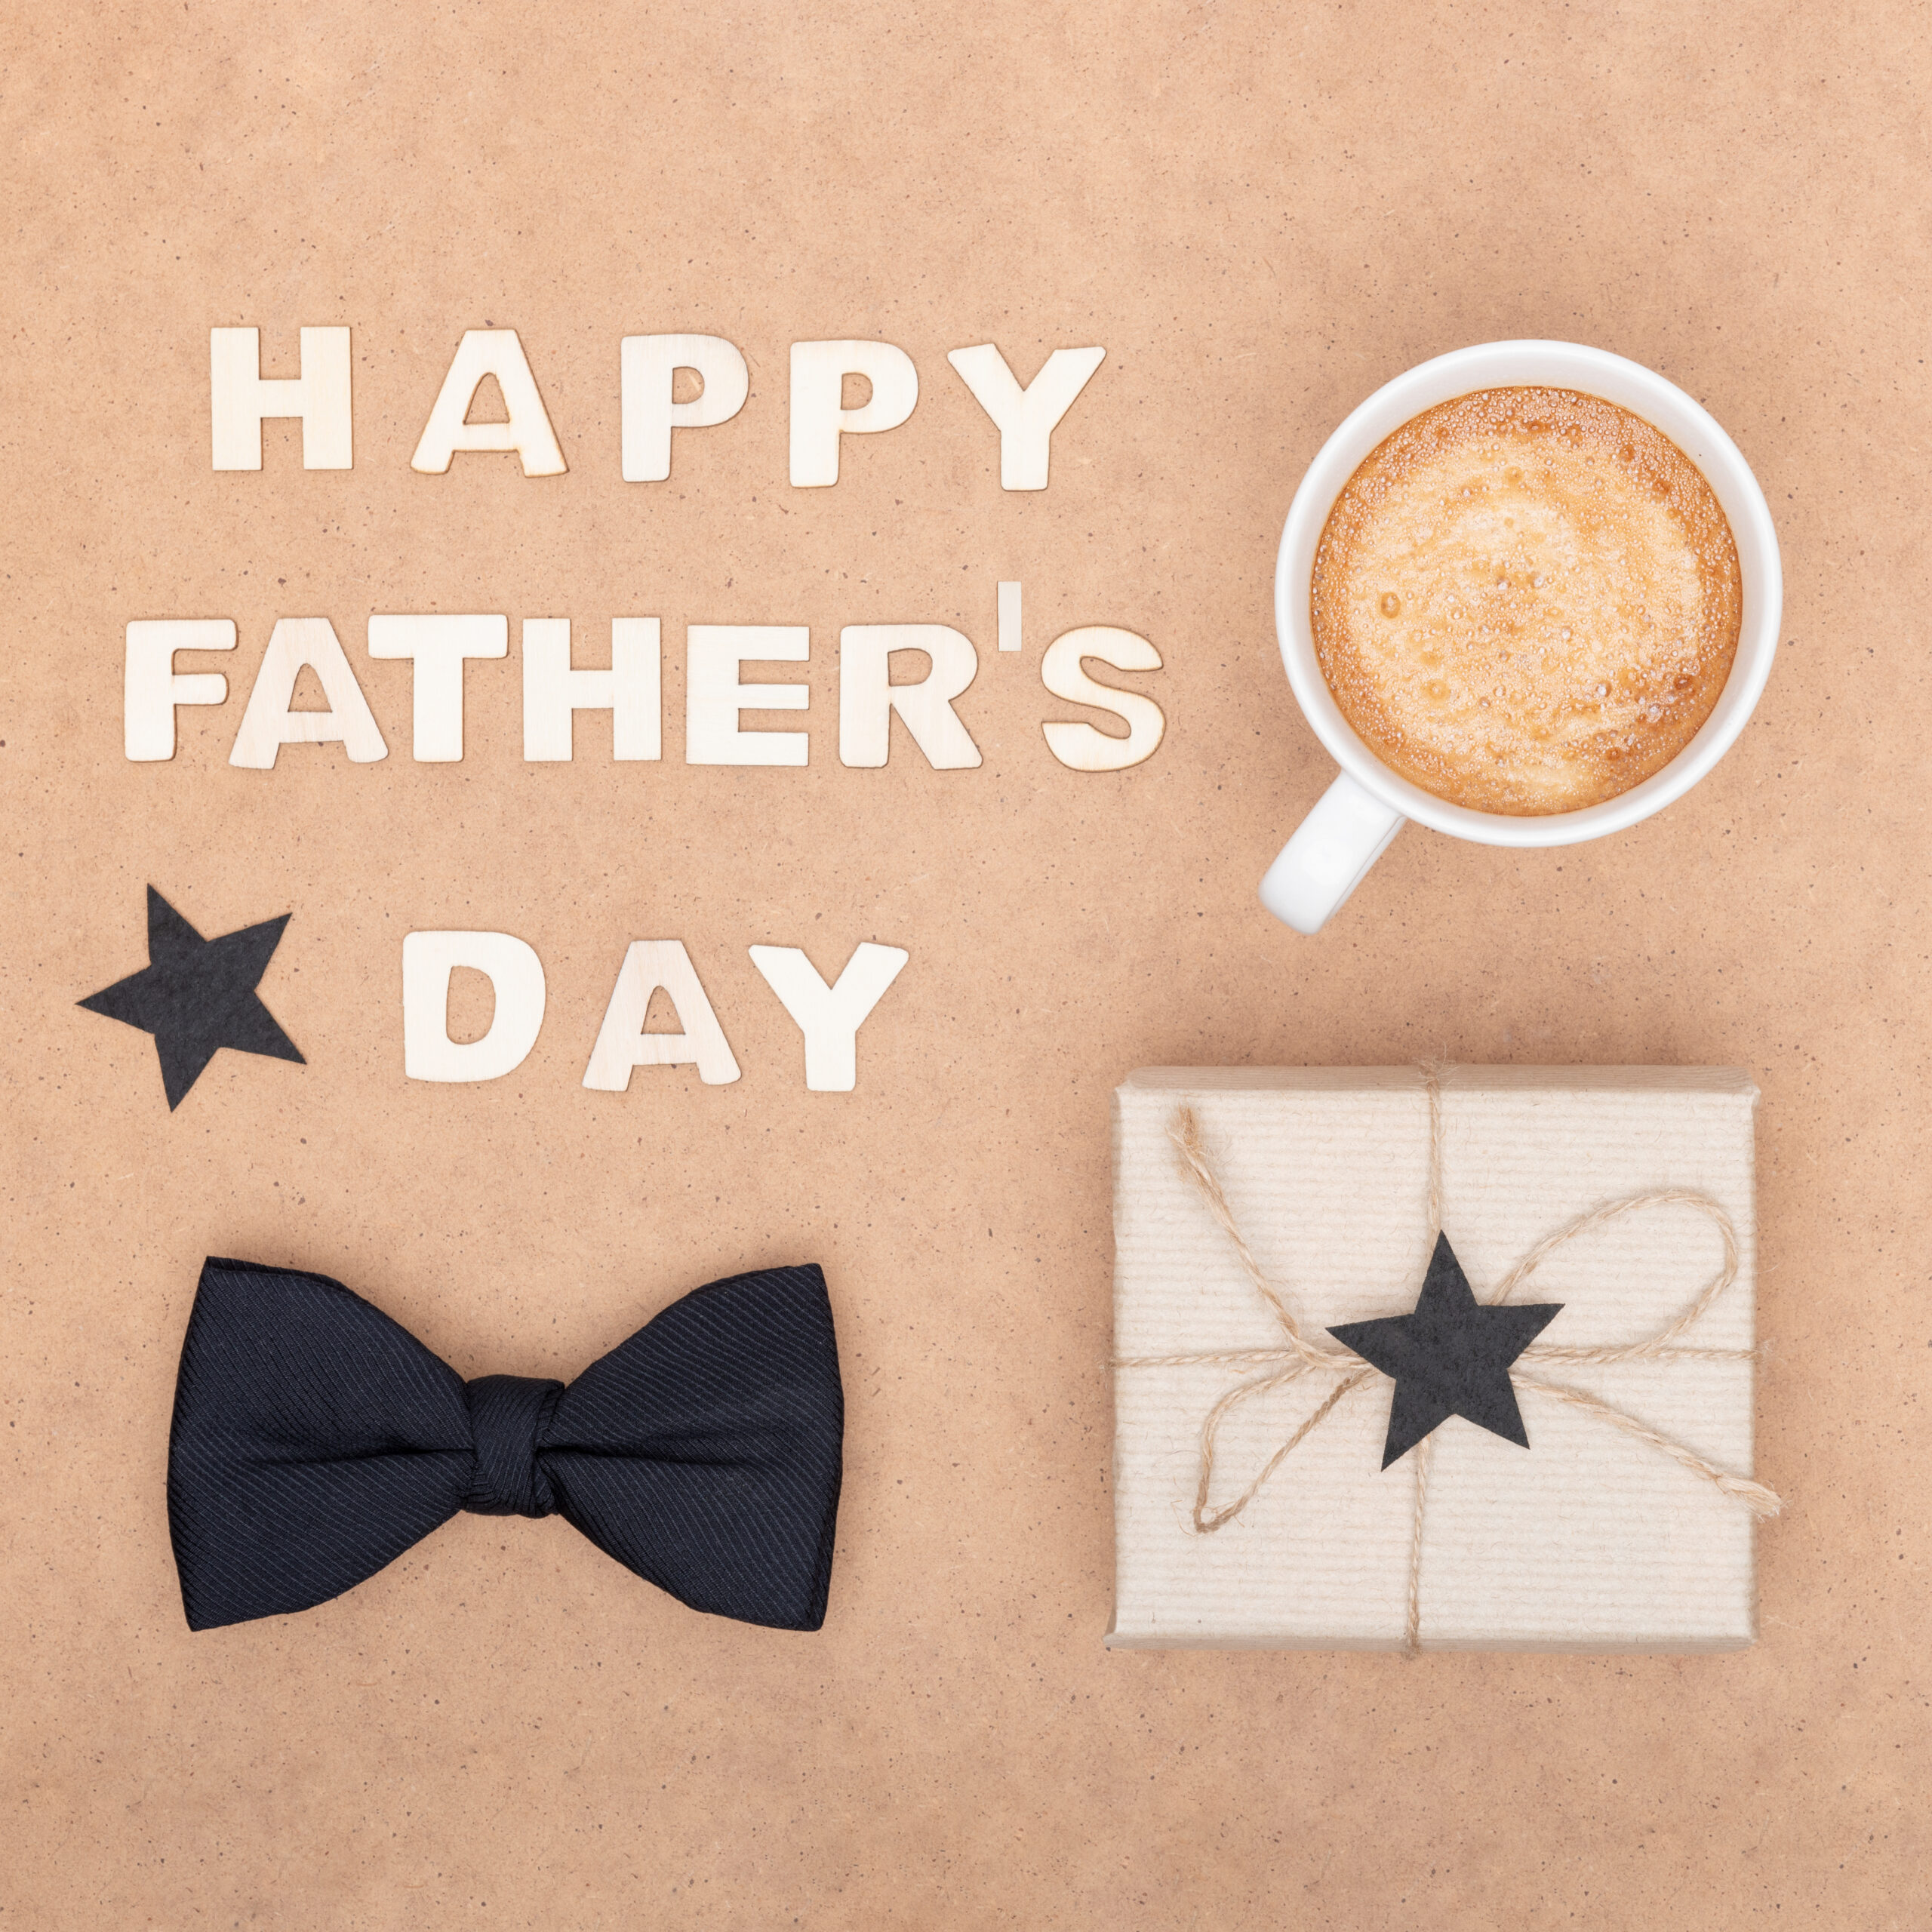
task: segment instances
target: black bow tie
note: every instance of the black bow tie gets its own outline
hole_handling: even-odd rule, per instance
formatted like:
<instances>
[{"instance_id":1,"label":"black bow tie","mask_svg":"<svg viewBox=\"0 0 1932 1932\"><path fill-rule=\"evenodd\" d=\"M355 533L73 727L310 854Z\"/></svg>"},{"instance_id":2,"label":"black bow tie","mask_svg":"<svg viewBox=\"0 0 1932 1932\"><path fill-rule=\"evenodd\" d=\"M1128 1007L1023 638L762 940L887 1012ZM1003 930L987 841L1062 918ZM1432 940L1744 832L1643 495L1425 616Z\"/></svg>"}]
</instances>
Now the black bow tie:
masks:
<instances>
[{"instance_id":1,"label":"black bow tie","mask_svg":"<svg viewBox=\"0 0 1932 1932\"><path fill-rule=\"evenodd\" d=\"M557 1512L613 1558L695 1608L778 1629L818 1629L825 1617L841 1472L842 1395L829 1302L818 1266L768 1269L710 1284L679 1300L571 1383L503 1375L466 1382L398 1324L338 1282L314 1275L214 1258L205 1263L183 1347L170 1444L168 1504L188 1623L196 1630L312 1607L361 1583L460 1510L540 1516Z\"/></svg>"}]
</instances>

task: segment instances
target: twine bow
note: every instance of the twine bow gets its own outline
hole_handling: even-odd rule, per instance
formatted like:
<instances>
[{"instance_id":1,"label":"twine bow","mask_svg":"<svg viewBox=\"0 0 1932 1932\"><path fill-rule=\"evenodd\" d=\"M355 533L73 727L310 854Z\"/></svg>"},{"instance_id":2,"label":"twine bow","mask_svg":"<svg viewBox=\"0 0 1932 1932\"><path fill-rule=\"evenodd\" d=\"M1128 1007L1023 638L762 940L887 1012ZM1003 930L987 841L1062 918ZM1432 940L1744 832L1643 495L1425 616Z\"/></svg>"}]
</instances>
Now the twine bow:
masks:
<instances>
[{"instance_id":1,"label":"twine bow","mask_svg":"<svg viewBox=\"0 0 1932 1932\"><path fill-rule=\"evenodd\" d=\"M1204 1420L1193 1527L1201 1534L1216 1531L1242 1513L1289 1454L1350 1395L1380 1374L1352 1351L1310 1341L1285 1299L1267 1279L1235 1221L1192 1109L1183 1105L1171 1115L1168 1131L1181 1164L1238 1257L1244 1274L1281 1324L1284 1343L1278 1347L1119 1359L1117 1368L1215 1364L1263 1371L1229 1388L1214 1403ZM1704 1214L1716 1227L1724 1243L1723 1267L1682 1312L1654 1334L1627 1344L1582 1347L1532 1343L1518 1362L1601 1366L1638 1361L1749 1361L1755 1349L1700 1348L1680 1341L1737 1279L1740 1261L1734 1226L1721 1204L1700 1192L1669 1189L1638 1194L1588 1211L1534 1246L1485 1297L1502 1304L1554 1253L1589 1229L1647 1208L1683 1204ZM1243 1403L1312 1374L1337 1377L1335 1385L1233 1501L1216 1508L1209 1503L1218 1435L1226 1419ZM1685 1445L1583 1391L1512 1370L1514 1383L1592 1414L1666 1454L1761 1518L1777 1515L1781 1500L1767 1487L1719 1468ZM1420 1649L1421 1554L1429 1480L1435 1438L1431 1434L1414 1451L1414 1489L1404 1647L1411 1655ZM1430 1112L1427 1246L1432 1246L1441 1225L1441 1094L1439 1069L1423 1068Z\"/></svg>"}]
</instances>

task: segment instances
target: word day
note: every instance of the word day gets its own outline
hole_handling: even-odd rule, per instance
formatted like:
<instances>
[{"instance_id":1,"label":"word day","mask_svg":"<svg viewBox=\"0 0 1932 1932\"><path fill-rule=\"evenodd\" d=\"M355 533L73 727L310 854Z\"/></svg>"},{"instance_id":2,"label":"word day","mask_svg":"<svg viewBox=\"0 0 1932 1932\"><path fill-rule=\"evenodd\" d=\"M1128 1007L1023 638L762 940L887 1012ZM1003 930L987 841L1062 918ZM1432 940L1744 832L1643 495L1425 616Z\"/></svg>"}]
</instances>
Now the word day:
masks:
<instances>
[{"instance_id":1,"label":"word day","mask_svg":"<svg viewBox=\"0 0 1932 1932\"><path fill-rule=\"evenodd\" d=\"M478 931L420 931L406 934L402 948L405 1076L415 1080L454 1084L491 1081L515 1070L534 1049L546 1014L546 980L540 955L528 943L507 933ZM623 1093L636 1067L694 1065L703 1084L735 1082L741 1070L681 941L638 940L628 947L582 1079L586 1089ZM858 945L835 983L827 985L801 948L752 945L749 956L804 1036L805 1084L811 1091L851 1091L856 1084L857 1032L909 960L905 949L868 942ZM451 977L459 966L482 972L491 982L495 1004L489 1029L474 1041L452 1041L448 1028ZM660 989L668 996L681 1027L676 1032L645 1030L652 995Z\"/></svg>"},{"instance_id":2,"label":"word day","mask_svg":"<svg viewBox=\"0 0 1932 1932\"><path fill-rule=\"evenodd\" d=\"M979 768L982 755L955 706L978 675L978 653L962 631L938 623L846 626L838 633L837 752L846 767L878 767L888 763L894 713L934 770ZM655 617L611 620L609 668L574 667L569 619L525 618L521 635L524 760L535 762L571 761L577 712L608 711L616 761L657 761L663 752L661 623ZM325 617L295 617L275 623L240 718L227 761L237 768L272 770L284 745L339 743L352 764L383 760L389 746L333 624ZM744 711L808 711L810 691L803 682L743 682L746 663L808 663L811 632L804 625L691 625L686 629L684 761L691 765L806 766L809 733L742 728ZM1040 679L1052 697L1110 712L1128 728L1117 737L1083 721L1046 720L1041 730L1054 757L1070 769L1120 771L1150 757L1164 733L1164 714L1150 697L1097 681L1084 667L1091 660L1130 673L1158 670L1162 660L1147 639L1117 627L1089 625L1062 633L1041 655ZM370 657L412 661L412 755L419 762L457 761L464 756L463 701L466 665L507 657L510 623L504 614L372 614L367 626ZM167 761L176 754L177 709L225 703L228 681L217 672L177 672L176 654L235 651L238 628L229 618L134 620L125 626L124 750L131 761ZM1000 586L1001 650L1019 650L1020 585ZM312 671L327 703L321 710L293 708L297 679ZM892 672L922 654L924 677L894 683Z\"/></svg>"},{"instance_id":3,"label":"word day","mask_svg":"<svg viewBox=\"0 0 1932 1932\"><path fill-rule=\"evenodd\" d=\"M353 467L350 329L340 327L301 328L300 377L271 380L262 377L257 328L216 327L210 333L212 468L219 472L262 469L263 420L300 417L306 469L344 469ZM457 453L515 453L526 477L562 475L568 466L516 331L486 328L464 333L411 461L418 473L445 474ZM717 427L738 414L749 395L749 371L742 352L727 339L703 334L624 336L620 352L621 472L625 481L663 481L671 476L673 429ZM920 392L917 365L902 348L880 340L835 340L795 342L790 349L789 481L795 488L836 485L843 437L894 430L911 417ZM993 343L952 350L947 358L999 432L1002 488L1029 491L1048 488L1051 435L1106 356L1102 346L1056 349L1024 388ZM496 383L506 420L474 423L466 420L485 380ZM844 405L844 384L861 378L871 392L857 408ZM675 399L679 372L696 377L699 393L688 401Z\"/></svg>"}]
</instances>

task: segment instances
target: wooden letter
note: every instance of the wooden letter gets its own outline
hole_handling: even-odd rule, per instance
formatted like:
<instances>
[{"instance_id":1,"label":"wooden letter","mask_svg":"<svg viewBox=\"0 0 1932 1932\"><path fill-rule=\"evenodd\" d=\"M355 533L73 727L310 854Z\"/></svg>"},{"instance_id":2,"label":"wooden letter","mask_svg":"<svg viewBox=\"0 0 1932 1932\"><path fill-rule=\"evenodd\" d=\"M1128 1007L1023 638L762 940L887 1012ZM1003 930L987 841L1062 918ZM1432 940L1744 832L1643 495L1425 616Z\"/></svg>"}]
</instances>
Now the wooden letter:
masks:
<instances>
[{"instance_id":1,"label":"wooden letter","mask_svg":"<svg viewBox=\"0 0 1932 1932\"><path fill-rule=\"evenodd\" d=\"M839 476L841 433L877 432L893 429L906 421L916 403L918 385L915 366L904 351L888 343L854 340L795 342L791 347L790 445L789 476L795 488L835 485ZM848 373L865 376L872 387L869 401L856 410L842 407L843 379Z\"/></svg>"},{"instance_id":2,"label":"wooden letter","mask_svg":"<svg viewBox=\"0 0 1932 1932\"><path fill-rule=\"evenodd\" d=\"M694 1064L704 1084L728 1084L740 1078L740 1069L681 942L633 941L626 952L582 1084L589 1089L618 1092L626 1091L635 1066ZM646 1032L645 1023L652 995L660 986L668 993L684 1030L678 1033Z\"/></svg>"},{"instance_id":3,"label":"wooden letter","mask_svg":"<svg viewBox=\"0 0 1932 1932\"><path fill-rule=\"evenodd\" d=\"M804 684L740 685L738 668L745 660L804 663L809 658L809 631L807 626L691 626L688 631L686 763L802 767L808 762L808 734L740 730L738 716L745 709L808 710L810 692Z\"/></svg>"},{"instance_id":4,"label":"wooden letter","mask_svg":"<svg viewBox=\"0 0 1932 1932\"><path fill-rule=\"evenodd\" d=\"M304 469L347 469L352 466L350 330L345 326L301 328L300 377L266 381L260 377L259 331L253 328L216 328L211 329L211 389L213 466L214 471L259 470L263 467L261 423L265 417L301 417Z\"/></svg>"},{"instance_id":5,"label":"wooden letter","mask_svg":"<svg viewBox=\"0 0 1932 1932\"><path fill-rule=\"evenodd\" d=\"M753 962L804 1034L806 1088L819 1091L851 1091L856 1080L856 1032L906 962L909 955L902 949L867 943L859 945L834 986L828 987L801 949L755 945L748 949Z\"/></svg>"},{"instance_id":6,"label":"wooden letter","mask_svg":"<svg viewBox=\"0 0 1932 1932\"><path fill-rule=\"evenodd\" d=\"M178 650L232 651L236 646L236 626L232 620L132 620L126 627L124 698L124 744L126 758L137 761L171 760L176 749L175 706L183 705L220 705L226 698L226 679L219 673L174 674L172 660Z\"/></svg>"},{"instance_id":7,"label":"wooden letter","mask_svg":"<svg viewBox=\"0 0 1932 1932\"><path fill-rule=\"evenodd\" d=\"M271 769L283 744L342 743L351 762L373 762L386 756L386 744L330 622L324 617L278 620L256 678L229 761L232 766ZM314 669L331 707L326 710L292 712L289 708L297 676L305 666Z\"/></svg>"},{"instance_id":8,"label":"wooden letter","mask_svg":"<svg viewBox=\"0 0 1932 1932\"><path fill-rule=\"evenodd\" d=\"M952 707L952 701L971 685L977 672L977 654L971 641L957 629L937 624L846 626L840 633L840 759L848 767L881 767L888 762L891 713L896 709L931 766L940 770L976 768L983 761L975 743ZM928 675L918 683L891 683L890 657L898 651L922 651L931 659Z\"/></svg>"},{"instance_id":9,"label":"wooden letter","mask_svg":"<svg viewBox=\"0 0 1932 1932\"><path fill-rule=\"evenodd\" d=\"M1159 744L1164 730L1164 715L1152 699L1098 683L1086 675L1081 660L1090 656L1122 671L1159 669L1161 661L1152 643L1131 632L1113 627L1093 626L1065 632L1049 647L1041 662L1042 682L1054 697L1112 712L1128 723L1129 734L1124 738L1109 737L1086 722L1046 722L1042 728L1052 753L1063 764L1077 771L1103 771L1123 769L1148 758Z\"/></svg>"},{"instance_id":10,"label":"wooden letter","mask_svg":"<svg viewBox=\"0 0 1932 1932\"><path fill-rule=\"evenodd\" d=\"M467 658L500 659L507 655L507 618L501 615L372 615L369 620L368 646L371 656L378 659L410 658L414 660L413 690L414 756L417 761L458 761L463 757L463 662Z\"/></svg>"},{"instance_id":11,"label":"wooden letter","mask_svg":"<svg viewBox=\"0 0 1932 1932\"><path fill-rule=\"evenodd\" d=\"M528 761L568 761L573 755L573 715L578 709L603 709L612 711L613 759L620 761L657 760L661 755L661 660L660 620L654 617L613 620L611 669L577 669L571 666L570 623L568 619L525 619L522 634L525 759Z\"/></svg>"},{"instance_id":12,"label":"wooden letter","mask_svg":"<svg viewBox=\"0 0 1932 1932\"><path fill-rule=\"evenodd\" d=\"M1022 390L998 347L988 344L953 351L947 358L1001 432L1001 487L1009 491L1041 490L1048 488L1051 432L1097 368L1106 352L1102 346L1055 350L1026 388Z\"/></svg>"},{"instance_id":13,"label":"wooden letter","mask_svg":"<svg viewBox=\"0 0 1932 1932\"><path fill-rule=\"evenodd\" d=\"M1022 650L1022 583L1019 581L999 581L997 589L997 648L1001 653L1018 652Z\"/></svg>"},{"instance_id":14,"label":"wooden letter","mask_svg":"<svg viewBox=\"0 0 1932 1932\"><path fill-rule=\"evenodd\" d=\"M411 466L421 473L445 473L455 451L518 452L525 476L562 474L567 467L515 330L503 329L471 330L464 334L414 456ZM466 423L477 388L486 374L496 377L508 414L506 423Z\"/></svg>"},{"instance_id":15,"label":"wooden letter","mask_svg":"<svg viewBox=\"0 0 1932 1932\"><path fill-rule=\"evenodd\" d=\"M475 1082L501 1077L521 1065L534 1045L543 1017L546 996L543 969L534 949L521 940L502 932L432 931L408 933L403 943L404 1017L406 1077L430 1082ZM481 1038L469 1043L454 1043L448 1035L448 995L451 972L458 964L481 971L491 979L496 998L491 1027Z\"/></svg>"},{"instance_id":16,"label":"wooden letter","mask_svg":"<svg viewBox=\"0 0 1932 1932\"><path fill-rule=\"evenodd\" d=\"M749 371L737 347L724 338L707 335L665 334L624 337L620 342L621 469L624 481L664 481L670 476L673 427L712 426L731 420L742 408L749 392ZM675 372L687 368L700 377L701 394L691 402L677 403L672 398Z\"/></svg>"}]
</instances>

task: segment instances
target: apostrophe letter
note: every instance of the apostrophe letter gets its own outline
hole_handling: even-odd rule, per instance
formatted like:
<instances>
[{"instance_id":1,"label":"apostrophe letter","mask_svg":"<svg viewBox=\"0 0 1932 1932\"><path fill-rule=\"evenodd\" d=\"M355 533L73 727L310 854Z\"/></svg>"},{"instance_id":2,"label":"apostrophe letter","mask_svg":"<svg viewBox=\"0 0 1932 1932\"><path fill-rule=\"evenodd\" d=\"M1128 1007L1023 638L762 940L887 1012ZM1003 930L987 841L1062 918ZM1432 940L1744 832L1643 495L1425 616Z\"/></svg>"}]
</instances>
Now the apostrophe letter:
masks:
<instances>
[{"instance_id":1,"label":"apostrophe letter","mask_svg":"<svg viewBox=\"0 0 1932 1932\"><path fill-rule=\"evenodd\" d=\"M740 1078L740 1069L681 942L633 941L626 952L583 1079L586 1088L615 1092L626 1091L635 1066L694 1064L704 1084L728 1084ZM684 1030L678 1033L644 1030L651 995L660 987L667 993Z\"/></svg>"},{"instance_id":2,"label":"apostrophe letter","mask_svg":"<svg viewBox=\"0 0 1932 1932\"><path fill-rule=\"evenodd\" d=\"M453 454L457 451L518 452L525 476L564 474L566 465L515 330L491 328L465 332L412 460L411 468L425 474L447 472ZM466 423L477 388L486 375L497 378L509 416L506 422Z\"/></svg>"},{"instance_id":3,"label":"apostrophe letter","mask_svg":"<svg viewBox=\"0 0 1932 1932\"><path fill-rule=\"evenodd\" d=\"M350 330L346 326L300 328L300 374L299 378L263 380L260 375L259 331L254 328L214 328L211 330L211 392L213 468L215 471L260 470L263 466L261 425L264 418L300 417L305 469L347 469L352 466Z\"/></svg>"},{"instance_id":4,"label":"apostrophe letter","mask_svg":"<svg viewBox=\"0 0 1932 1932\"><path fill-rule=\"evenodd\" d=\"M174 674L174 654L182 650L229 651L236 648L236 626L232 620L135 620L126 626L123 740L127 759L137 761L171 760L176 750L176 706L219 706L226 697L226 680L220 673Z\"/></svg>"},{"instance_id":5,"label":"apostrophe letter","mask_svg":"<svg viewBox=\"0 0 1932 1932\"><path fill-rule=\"evenodd\" d=\"M1048 487L1051 433L1099 366L1106 352L1103 346L1055 350L1023 391L996 346L988 344L952 351L947 357L1001 432L1001 481L1006 491L1044 490Z\"/></svg>"},{"instance_id":6,"label":"apostrophe letter","mask_svg":"<svg viewBox=\"0 0 1932 1932\"><path fill-rule=\"evenodd\" d=\"M828 987L801 949L755 945L749 949L752 961L800 1028L804 1037L806 1085L812 1091L850 1091L856 1084L856 1032L908 961L909 953L899 948L867 943L859 945L834 986Z\"/></svg>"},{"instance_id":7,"label":"apostrophe letter","mask_svg":"<svg viewBox=\"0 0 1932 1932\"><path fill-rule=\"evenodd\" d=\"M1041 675L1047 690L1058 698L1110 711L1124 719L1130 728L1125 737L1110 737L1086 722L1046 721L1042 728L1052 753L1063 764L1081 771L1109 771L1125 768L1146 759L1157 747L1164 731L1164 715L1155 702L1143 695L1100 684L1087 675L1081 660L1092 657L1120 670L1145 671L1161 669L1161 660L1152 644L1134 633L1112 626L1091 626L1067 632L1055 640L1042 657Z\"/></svg>"},{"instance_id":8,"label":"apostrophe letter","mask_svg":"<svg viewBox=\"0 0 1932 1932\"><path fill-rule=\"evenodd\" d=\"M546 1008L545 977L540 957L528 943L505 933L472 931L430 931L408 933L402 943L405 1072L409 1078L445 1083L477 1082L502 1077L522 1063L537 1039ZM448 1001L451 974L457 965L481 971L492 981L495 1007L488 1032L475 1041L459 1044L448 1036Z\"/></svg>"},{"instance_id":9,"label":"apostrophe letter","mask_svg":"<svg viewBox=\"0 0 1932 1932\"><path fill-rule=\"evenodd\" d=\"M371 762L386 756L386 744L330 622L326 618L297 618L278 620L255 680L229 760L231 765L265 770L274 767L279 747L284 744L342 743L352 762ZM297 676L304 666L314 669L329 705L327 710L293 712L289 708Z\"/></svg>"},{"instance_id":10,"label":"apostrophe letter","mask_svg":"<svg viewBox=\"0 0 1932 1932\"><path fill-rule=\"evenodd\" d=\"M808 734L740 730L737 719L743 709L806 710L809 704L809 688L804 684L740 685L738 669L745 660L806 663L809 653L809 629L804 626L692 626L688 628L686 762L691 764L803 766L808 763Z\"/></svg>"},{"instance_id":11,"label":"apostrophe letter","mask_svg":"<svg viewBox=\"0 0 1932 1932\"><path fill-rule=\"evenodd\" d=\"M971 684L977 669L977 653L970 639L954 628L931 624L848 626L840 632L839 685L839 756L847 767L882 767L888 760L891 712L896 709L931 766L941 770L977 768L982 755L952 704ZM928 674L918 682L894 685L889 679L891 654L901 651L924 651L931 660Z\"/></svg>"},{"instance_id":12,"label":"apostrophe letter","mask_svg":"<svg viewBox=\"0 0 1932 1932\"><path fill-rule=\"evenodd\" d=\"M507 656L508 620L503 615L372 615L369 620L368 647L371 657L380 659L409 658L414 660L413 752L416 761L458 761L463 756L463 664L469 658L497 659Z\"/></svg>"},{"instance_id":13,"label":"apostrophe letter","mask_svg":"<svg viewBox=\"0 0 1932 1932\"><path fill-rule=\"evenodd\" d=\"M573 715L577 709L609 709L612 713L613 757L618 761L656 760L661 756L661 652L659 619L615 618L611 625L611 667L609 670L572 668L569 619L525 619L522 629L524 758L528 761L568 761L573 755Z\"/></svg>"},{"instance_id":14,"label":"apostrophe letter","mask_svg":"<svg viewBox=\"0 0 1932 1932\"><path fill-rule=\"evenodd\" d=\"M997 648L1001 654L1022 651L1023 583L1019 580L998 581L997 587Z\"/></svg>"},{"instance_id":15,"label":"apostrophe letter","mask_svg":"<svg viewBox=\"0 0 1932 1932\"><path fill-rule=\"evenodd\" d=\"M743 407L749 392L749 371L741 352L724 338L699 334L626 336L620 341L621 474L626 481L666 480L671 474L673 428L717 426L734 417ZM675 376L681 368L698 375L702 392L691 401L679 403L673 400Z\"/></svg>"},{"instance_id":16,"label":"apostrophe letter","mask_svg":"<svg viewBox=\"0 0 1932 1932\"><path fill-rule=\"evenodd\" d=\"M908 419L917 401L918 386L915 365L903 350L882 341L822 340L794 343L791 347L789 477L794 488L835 485L839 477L841 434L878 432L897 427ZM843 381L846 374L861 374L871 383L872 394L863 406L849 411L842 405Z\"/></svg>"}]
</instances>

